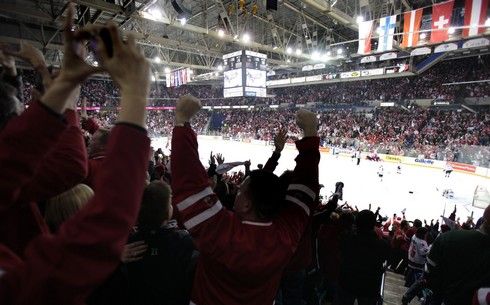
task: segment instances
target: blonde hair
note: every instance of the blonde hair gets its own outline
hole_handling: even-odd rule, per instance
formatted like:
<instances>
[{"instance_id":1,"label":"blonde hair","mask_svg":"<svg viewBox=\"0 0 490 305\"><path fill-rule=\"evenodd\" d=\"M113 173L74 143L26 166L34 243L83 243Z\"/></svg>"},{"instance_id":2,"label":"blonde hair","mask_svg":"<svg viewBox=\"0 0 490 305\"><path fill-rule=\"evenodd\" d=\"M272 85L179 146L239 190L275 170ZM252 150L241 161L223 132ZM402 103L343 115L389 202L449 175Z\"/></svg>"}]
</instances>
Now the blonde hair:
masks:
<instances>
[{"instance_id":1,"label":"blonde hair","mask_svg":"<svg viewBox=\"0 0 490 305\"><path fill-rule=\"evenodd\" d=\"M79 184L67 191L49 199L46 203L45 214L45 220L48 225L53 231L57 231L61 224L81 209L94 195L93 190L88 186L84 184Z\"/></svg>"}]
</instances>

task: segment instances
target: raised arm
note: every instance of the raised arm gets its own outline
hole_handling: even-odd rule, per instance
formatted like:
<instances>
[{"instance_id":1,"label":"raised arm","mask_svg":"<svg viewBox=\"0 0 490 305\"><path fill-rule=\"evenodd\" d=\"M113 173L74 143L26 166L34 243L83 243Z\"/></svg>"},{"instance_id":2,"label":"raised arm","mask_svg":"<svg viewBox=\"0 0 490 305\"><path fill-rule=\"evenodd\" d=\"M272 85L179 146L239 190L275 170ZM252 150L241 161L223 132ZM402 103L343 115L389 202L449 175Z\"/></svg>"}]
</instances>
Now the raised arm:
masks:
<instances>
[{"instance_id":1,"label":"raised arm","mask_svg":"<svg viewBox=\"0 0 490 305\"><path fill-rule=\"evenodd\" d=\"M293 174L292 181L287 190L286 199L289 205L280 215L280 219L283 225L287 227L294 240L299 241L314 209L318 203L317 199L319 190L318 173L318 166L320 158L319 147L319 138L317 135L318 121L315 114L304 110L299 110L297 116L297 124L303 130L304 138L295 143L299 153L295 160L296 164Z\"/></svg>"},{"instance_id":2,"label":"raised arm","mask_svg":"<svg viewBox=\"0 0 490 305\"><path fill-rule=\"evenodd\" d=\"M267 161L263 168L265 171L274 172L278 164L278 161L281 156L281 153L284 148L285 144L287 140L287 130L285 129L281 129L275 137L274 140L275 149L272 155Z\"/></svg>"},{"instance_id":3,"label":"raised arm","mask_svg":"<svg viewBox=\"0 0 490 305\"><path fill-rule=\"evenodd\" d=\"M45 158L31 181L22 191L21 199L23 202L44 200L61 193L73 187L84 180L88 172L87 165L87 154L83 135L79 126L78 116L76 112L76 105L79 95L76 93L71 97L68 109L65 111L64 116L68 126L53 149Z\"/></svg>"},{"instance_id":4,"label":"raised arm","mask_svg":"<svg viewBox=\"0 0 490 305\"><path fill-rule=\"evenodd\" d=\"M135 222L143 190L150 142L144 129L146 114L145 106L149 88L150 67L143 55L136 47L134 38L128 37L127 43L123 43L116 26L112 25L99 31L110 33L113 53L111 57L104 46L98 50L102 67L106 69L121 89L121 107L117 125L112 129L108 147L108 156L105 164L106 168L96 179L96 193L94 198L79 212L62 225L57 235L43 235L32 241L27 250L24 261L13 268L2 268L7 271L0 279L0 304L68 304L79 303L94 288L102 283L117 265L131 227ZM5 262L0 257L0 269L11 260ZM98 46L105 45L97 34ZM73 6L69 10L73 15Z\"/></svg>"}]
</instances>

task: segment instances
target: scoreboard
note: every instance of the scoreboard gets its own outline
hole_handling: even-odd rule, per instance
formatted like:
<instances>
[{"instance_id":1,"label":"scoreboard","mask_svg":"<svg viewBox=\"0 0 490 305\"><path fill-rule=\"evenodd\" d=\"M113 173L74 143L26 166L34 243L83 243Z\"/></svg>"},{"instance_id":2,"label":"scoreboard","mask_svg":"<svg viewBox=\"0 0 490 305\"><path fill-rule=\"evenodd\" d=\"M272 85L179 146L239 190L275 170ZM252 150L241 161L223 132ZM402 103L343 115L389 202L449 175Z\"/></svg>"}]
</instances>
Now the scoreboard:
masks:
<instances>
[{"instance_id":1,"label":"scoreboard","mask_svg":"<svg viewBox=\"0 0 490 305\"><path fill-rule=\"evenodd\" d=\"M223 56L224 77L224 97L232 97L249 96L264 97L268 94L266 92L267 56L268 55L246 50L242 50L236 52L230 53Z\"/></svg>"}]
</instances>

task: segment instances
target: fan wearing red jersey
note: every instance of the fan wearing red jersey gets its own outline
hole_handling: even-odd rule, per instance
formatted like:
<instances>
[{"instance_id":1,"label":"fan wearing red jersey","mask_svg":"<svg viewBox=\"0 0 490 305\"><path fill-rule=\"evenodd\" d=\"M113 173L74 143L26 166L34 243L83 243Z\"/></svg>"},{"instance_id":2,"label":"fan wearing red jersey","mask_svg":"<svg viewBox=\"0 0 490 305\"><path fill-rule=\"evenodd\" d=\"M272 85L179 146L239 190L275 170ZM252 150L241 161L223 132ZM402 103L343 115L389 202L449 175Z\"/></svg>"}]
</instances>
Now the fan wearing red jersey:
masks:
<instances>
[{"instance_id":1,"label":"fan wearing red jersey","mask_svg":"<svg viewBox=\"0 0 490 305\"><path fill-rule=\"evenodd\" d=\"M315 114L301 109L297 115L297 123L304 133L304 138L296 142L299 153L296 159L297 164L293 173L294 177L286 192L281 192L279 178L270 172L259 170L252 171L242 184L234 204L234 213L225 209L209 186L207 174L199 159L197 138L188 121L201 109L200 101L189 95L180 98L176 106L175 127L173 131L171 165L172 177L173 203L182 223L190 232L201 255L197 264L190 304L205 305L225 304L229 305L242 304L269 305L273 304L283 270L293 255L307 225L311 209L315 208L318 188L319 139L317 135L318 122Z\"/></svg>"}]
</instances>

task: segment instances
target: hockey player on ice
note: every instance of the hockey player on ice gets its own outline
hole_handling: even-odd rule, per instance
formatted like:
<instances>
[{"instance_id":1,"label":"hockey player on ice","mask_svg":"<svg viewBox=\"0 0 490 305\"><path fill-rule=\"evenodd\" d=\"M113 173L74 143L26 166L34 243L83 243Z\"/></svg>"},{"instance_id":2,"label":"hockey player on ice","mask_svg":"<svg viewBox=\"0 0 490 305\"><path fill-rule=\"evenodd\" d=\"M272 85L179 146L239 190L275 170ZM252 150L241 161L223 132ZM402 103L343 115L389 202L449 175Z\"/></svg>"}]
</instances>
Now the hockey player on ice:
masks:
<instances>
[{"instance_id":1,"label":"hockey player on ice","mask_svg":"<svg viewBox=\"0 0 490 305\"><path fill-rule=\"evenodd\" d=\"M447 178L449 178L451 173L452 173L453 169L453 168L449 162L448 161L444 167L444 171L446 179Z\"/></svg>"},{"instance_id":2,"label":"hockey player on ice","mask_svg":"<svg viewBox=\"0 0 490 305\"><path fill-rule=\"evenodd\" d=\"M380 165L379 170L378 168L378 172L377 172L381 182L383 181L384 170L383 165Z\"/></svg>"},{"instance_id":3,"label":"hockey player on ice","mask_svg":"<svg viewBox=\"0 0 490 305\"><path fill-rule=\"evenodd\" d=\"M401 174L401 165L398 165L397 168L397 174Z\"/></svg>"}]
</instances>

